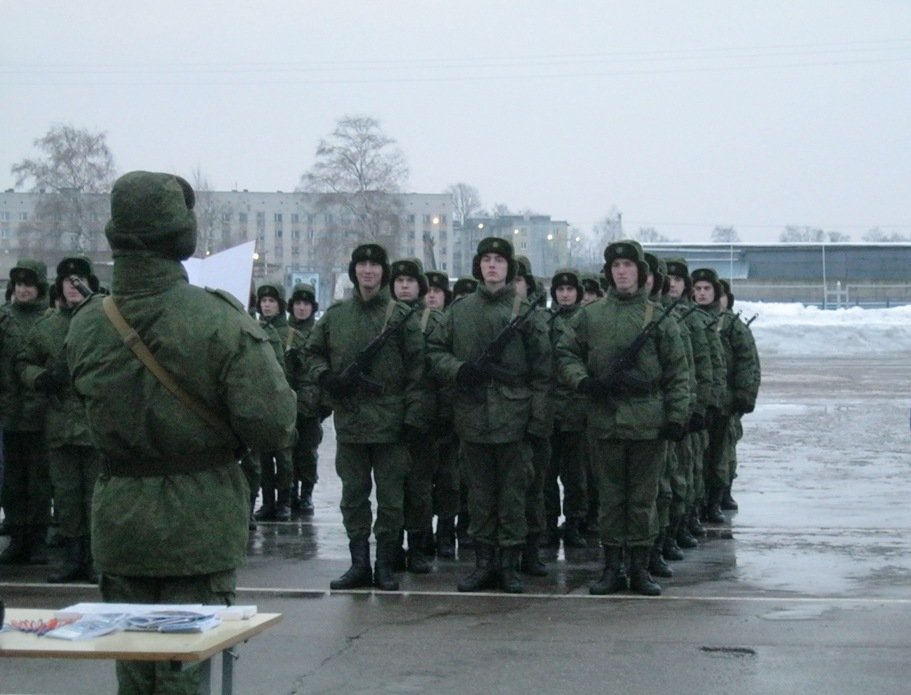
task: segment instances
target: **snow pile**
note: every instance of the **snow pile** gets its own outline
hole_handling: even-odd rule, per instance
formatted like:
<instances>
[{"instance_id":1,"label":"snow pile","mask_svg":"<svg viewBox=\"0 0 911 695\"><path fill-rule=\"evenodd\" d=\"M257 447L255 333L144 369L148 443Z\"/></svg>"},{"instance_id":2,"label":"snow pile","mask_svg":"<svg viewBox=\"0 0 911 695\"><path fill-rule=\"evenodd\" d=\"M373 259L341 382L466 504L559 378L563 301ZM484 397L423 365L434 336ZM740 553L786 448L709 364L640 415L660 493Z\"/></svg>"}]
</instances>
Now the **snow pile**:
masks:
<instances>
[{"instance_id":1,"label":"snow pile","mask_svg":"<svg viewBox=\"0 0 911 695\"><path fill-rule=\"evenodd\" d=\"M911 305L885 309L865 309L857 307L843 309L827 310L792 303L784 304L736 301L735 311L741 311L741 318L747 320L755 314L759 314L751 326L761 356L768 355L816 356L828 357L899 353L911 353Z\"/></svg>"}]
</instances>

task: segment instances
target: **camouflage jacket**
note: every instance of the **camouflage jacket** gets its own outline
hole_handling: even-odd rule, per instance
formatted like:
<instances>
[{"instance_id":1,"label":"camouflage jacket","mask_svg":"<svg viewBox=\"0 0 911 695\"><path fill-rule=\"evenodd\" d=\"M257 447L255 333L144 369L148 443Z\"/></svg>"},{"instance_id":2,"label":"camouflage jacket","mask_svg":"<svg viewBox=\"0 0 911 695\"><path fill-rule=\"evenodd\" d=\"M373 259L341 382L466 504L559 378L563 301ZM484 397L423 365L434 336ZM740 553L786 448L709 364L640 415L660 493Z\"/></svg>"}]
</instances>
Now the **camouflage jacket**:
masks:
<instances>
[{"instance_id":1,"label":"camouflage jacket","mask_svg":"<svg viewBox=\"0 0 911 695\"><path fill-rule=\"evenodd\" d=\"M47 404L47 397L31 388L23 381L22 371L25 365L21 358L21 353L25 349L27 336L35 326L49 311L46 304L46 300L42 298L30 303L13 302L0 316L0 409L2 413L4 430L14 432L39 432L44 429Z\"/></svg>"}]
</instances>

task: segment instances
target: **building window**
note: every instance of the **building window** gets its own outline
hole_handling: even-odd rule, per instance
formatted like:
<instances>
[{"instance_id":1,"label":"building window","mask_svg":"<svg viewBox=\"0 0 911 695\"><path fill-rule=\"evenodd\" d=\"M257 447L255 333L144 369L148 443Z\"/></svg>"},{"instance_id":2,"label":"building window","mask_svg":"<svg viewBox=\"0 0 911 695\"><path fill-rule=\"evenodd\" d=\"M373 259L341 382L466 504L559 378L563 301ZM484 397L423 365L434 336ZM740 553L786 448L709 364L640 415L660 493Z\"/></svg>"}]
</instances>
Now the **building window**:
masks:
<instances>
[{"instance_id":1,"label":"building window","mask_svg":"<svg viewBox=\"0 0 911 695\"><path fill-rule=\"evenodd\" d=\"M222 222L225 223L231 223L232 213L228 212L224 212L222 215Z\"/></svg>"},{"instance_id":2,"label":"building window","mask_svg":"<svg viewBox=\"0 0 911 695\"><path fill-rule=\"evenodd\" d=\"M283 229L279 228L275 230L275 237L280 239L283 235Z\"/></svg>"},{"instance_id":3,"label":"building window","mask_svg":"<svg viewBox=\"0 0 911 695\"><path fill-rule=\"evenodd\" d=\"M242 212L238 214L238 221L240 225L247 225L248 221L248 217L247 213Z\"/></svg>"},{"instance_id":4,"label":"building window","mask_svg":"<svg viewBox=\"0 0 911 695\"><path fill-rule=\"evenodd\" d=\"M299 224L300 220L300 216L299 213L292 213L291 216L291 223L294 224Z\"/></svg>"},{"instance_id":5,"label":"building window","mask_svg":"<svg viewBox=\"0 0 911 695\"><path fill-rule=\"evenodd\" d=\"M19 215L19 222L23 222L28 220L28 213L26 212L20 212Z\"/></svg>"},{"instance_id":6,"label":"building window","mask_svg":"<svg viewBox=\"0 0 911 695\"><path fill-rule=\"evenodd\" d=\"M445 262L441 262L441 269L445 271L446 269L447 271L447 263Z\"/></svg>"},{"instance_id":7,"label":"building window","mask_svg":"<svg viewBox=\"0 0 911 695\"><path fill-rule=\"evenodd\" d=\"M447 240L447 232L445 229L441 229L439 233L439 237L441 241L443 241Z\"/></svg>"},{"instance_id":8,"label":"building window","mask_svg":"<svg viewBox=\"0 0 911 695\"><path fill-rule=\"evenodd\" d=\"M447 222L446 216L445 214L441 214L437 217L439 217L439 223L444 226Z\"/></svg>"},{"instance_id":9,"label":"building window","mask_svg":"<svg viewBox=\"0 0 911 695\"><path fill-rule=\"evenodd\" d=\"M258 229L264 229L265 225L265 212L256 212L256 224Z\"/></svg>"},{"instance_id":10,"label":"building window","mask_svg":"<svg viewBox=\"0 0 911 695\"><path fill-rule=\"evenodd\" d=\"M6 222L10 221L10 215L9 211L4 211L0 212L0 221L4 221Z\"/></svg>"},{"instance_id":11,"label":"building window","mask_svg":"<svg viewBox=\"0 0 911 695\"><path fill-rule=\"evenodd\" d=\"M409 214L407 218L407 220L408 222L413 224L415 221L415 215L413 214Z\"/></svg>"},{"instance_id":12,"label":"building window","mask_svg":"<svg viewBox=\"0 0 911 695\"><path fill-rule=\"evenodd\" d=\"M408 240L411 241L415 240L415 234L414 230L410 230L408 233Z\"/></svg>"},{"instance_id":13,"label":"building window","mask_svg":"<svg viewBox=\"0 0 911 695\"><path fill-rule=\"evenodd\" d=\"M282 213L274 213L274 223L277 225L281 225L283 221L283 217Z\"/></svg>"}]
</instances>

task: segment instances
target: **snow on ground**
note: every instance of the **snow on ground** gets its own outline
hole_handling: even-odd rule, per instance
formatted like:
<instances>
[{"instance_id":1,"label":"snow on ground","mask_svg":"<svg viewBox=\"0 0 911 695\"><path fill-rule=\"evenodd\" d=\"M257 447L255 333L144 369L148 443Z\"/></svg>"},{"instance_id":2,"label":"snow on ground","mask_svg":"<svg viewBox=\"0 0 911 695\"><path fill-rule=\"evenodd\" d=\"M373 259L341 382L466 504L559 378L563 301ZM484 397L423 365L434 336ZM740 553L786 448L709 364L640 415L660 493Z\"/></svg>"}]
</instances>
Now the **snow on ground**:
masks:
<instances>
[{"instance_id":1,"label":"snow on ground","mask_svg":"<svg viewBox=\"0 0 911 695\"><path fill-rule=\"evenodd\" d=\"M747 320L758 314L751 326L761 356L855 356L911 352L911 305L885 309L865 309L857 307L830 310L794 303L781 304L737 301L733 310L742 312L740 318Z\"/></svg>"}]
</instances>

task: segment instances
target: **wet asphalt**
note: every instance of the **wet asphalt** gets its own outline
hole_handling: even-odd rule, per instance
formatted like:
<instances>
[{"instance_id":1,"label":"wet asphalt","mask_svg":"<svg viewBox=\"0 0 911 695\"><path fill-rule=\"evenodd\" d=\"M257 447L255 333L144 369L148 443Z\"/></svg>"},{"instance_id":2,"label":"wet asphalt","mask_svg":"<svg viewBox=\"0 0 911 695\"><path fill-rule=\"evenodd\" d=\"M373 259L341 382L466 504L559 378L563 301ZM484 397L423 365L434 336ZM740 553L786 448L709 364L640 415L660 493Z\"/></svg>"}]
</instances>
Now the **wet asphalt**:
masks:
<instances>
[{"instance_id":1,"label":"wet asphalt","mask_svg":"<svg viewBox=\"0 0 911 695\"><path fill-rule=\"evenodd\" d=\"M283 623L239 648L235 671L235 693L570 693L637 692L648 693L903 693L911 693L911 433L908 426L910 366L905 358L879 357L875 361L852 359L830 361L767 359L757 412L745 417L734 495L741 506L725 526L710 527L708 538L673 566L675 577L662 580L663 596L651 600L628 594L592 598L587 587L598 576L601 559L595 538L588 549L544 552L550 576L525 580L525 595L457 594L455 583L473 564L470 550L455 560L437 560L432 575L402 575L399 592L329 592L328 583L348 567L347 545L337 508L340 486L333 469L334 435L326 428L313 518L261 525L252 533L247 565L239 571L238 601L284 615ZM0 659L0 692L93 694L116 691L111 663ZM91 585L49 586L44 581L48 567L2 567L0 594L10 606L52 608L99 597Z\"/></svg>"}]
</instances>

